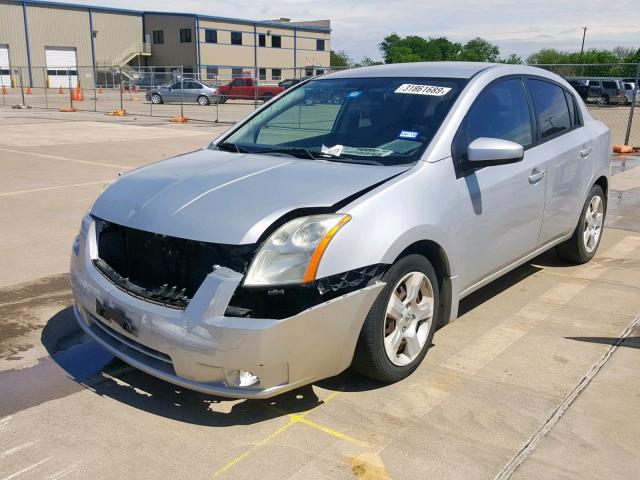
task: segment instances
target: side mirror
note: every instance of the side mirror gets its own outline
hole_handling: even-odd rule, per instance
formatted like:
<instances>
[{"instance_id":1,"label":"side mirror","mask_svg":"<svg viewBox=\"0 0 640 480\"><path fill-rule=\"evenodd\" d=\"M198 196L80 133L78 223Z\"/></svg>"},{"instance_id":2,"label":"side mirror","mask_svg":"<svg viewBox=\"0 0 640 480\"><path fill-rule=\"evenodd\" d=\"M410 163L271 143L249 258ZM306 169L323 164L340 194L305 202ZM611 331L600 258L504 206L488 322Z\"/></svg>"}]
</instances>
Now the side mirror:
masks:
<instances>
[{"instance_id":1,"label":"side mirror","mask_svg":"<svg viewBox=\"0 0 640 480\"><path fill-rule=\"evenodd\" d=\"M472 141L467 148L467 157L470 167L475 168L514 163L522 160L524 153L524 149L522 145L511 141L494 138L481 137Z\"/></svg>"}]
</instances>

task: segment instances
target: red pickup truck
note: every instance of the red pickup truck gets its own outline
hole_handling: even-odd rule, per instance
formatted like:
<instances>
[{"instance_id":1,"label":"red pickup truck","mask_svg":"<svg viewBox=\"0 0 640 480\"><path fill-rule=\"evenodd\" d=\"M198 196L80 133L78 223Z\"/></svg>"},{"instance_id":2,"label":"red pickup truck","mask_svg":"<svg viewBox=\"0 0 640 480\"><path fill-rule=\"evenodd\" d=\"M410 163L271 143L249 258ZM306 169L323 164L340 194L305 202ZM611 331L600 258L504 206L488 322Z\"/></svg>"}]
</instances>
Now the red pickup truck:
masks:
<instances>
[{"instance_id":1,"label":"red pickup truck","mask_svg":"<svg viewBox=\"0 0 640 480\"><path fill-rule=\"evenodd\" d=\"M254 99L256 98L265 102L282 92L284 88L278 85L255 85L253 78L245 77L233 79L230 83L218 87L220 95L220 103L224 103L230 99Z\"/></svg>"}]
</instances>

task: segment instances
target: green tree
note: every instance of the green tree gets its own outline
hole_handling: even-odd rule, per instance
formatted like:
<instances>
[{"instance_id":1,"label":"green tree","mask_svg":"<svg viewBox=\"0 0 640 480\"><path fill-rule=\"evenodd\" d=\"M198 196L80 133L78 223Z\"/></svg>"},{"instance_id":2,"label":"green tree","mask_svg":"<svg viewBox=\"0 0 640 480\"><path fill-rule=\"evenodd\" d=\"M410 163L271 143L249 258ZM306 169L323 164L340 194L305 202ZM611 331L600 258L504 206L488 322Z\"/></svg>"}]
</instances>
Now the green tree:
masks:
<instances>
[{"instance_id":1,"label":"green tree","mask_svg":"<svg viewBox=\"0 0 640 480\"><path fill-rule=\"evenodd\" d=\"M500 64L501 63L510 64L521 64L523 63L523 59L519 56L513 53L508 57L503 59L499 59Z\"/></svg>"},{"instance_id":2,"label":"green tree","mask_svg":"<svg viewBox=\"0 0 640 480\"><path fill-rule=\"evenodd\" d=\"M347 54L343 51L338 51L330 50L330 65L333 67L348 67L351 62Z\"/></svg>"},{"instance_id":3,"label":"green tree","mask_svg":"<svg viewBox=\"0 0 640 480\"><path fill-rule=\"evenodd\" d=\"M383 64L383 62L378 60L374 60L369 57L364 57L363 59L352 65L355 67L363 67L370 66L379 65Z\"/></svg>"},{"instance_id":4,"label":"green tree","mask_svg":"<svg viewBox=\"0 0 640 480\"><path fill-rule=\"evenodd\" d=\"M498 47L483 39L478 37L477 37L464 44L459 56L460 60L483 62L497 62L499 59L500 52Z\"/></svg>"}]
</instances>

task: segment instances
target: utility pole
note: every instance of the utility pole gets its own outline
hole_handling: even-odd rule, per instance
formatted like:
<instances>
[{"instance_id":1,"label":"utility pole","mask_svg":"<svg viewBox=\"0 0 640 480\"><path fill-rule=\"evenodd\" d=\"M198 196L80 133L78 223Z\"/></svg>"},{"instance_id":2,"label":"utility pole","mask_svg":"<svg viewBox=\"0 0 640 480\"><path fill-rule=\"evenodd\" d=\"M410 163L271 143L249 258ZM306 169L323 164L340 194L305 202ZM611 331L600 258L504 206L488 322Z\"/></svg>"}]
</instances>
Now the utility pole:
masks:
<instances>
[{"instance_id":1,"label":"utility pole","mask_svg":"<svg viewBox=\"0 0 640 480\"><path fill-rule=\"evenodd\" d=\"M587 28L587 26L582 26L584 27L580 27L583 29L583 33L581 49L581 53L580 57L582 65L582 70L581 74L583 77L584 73L584 56L583 58L584 52L584 46Z\"/></svg>"}]
</instances>

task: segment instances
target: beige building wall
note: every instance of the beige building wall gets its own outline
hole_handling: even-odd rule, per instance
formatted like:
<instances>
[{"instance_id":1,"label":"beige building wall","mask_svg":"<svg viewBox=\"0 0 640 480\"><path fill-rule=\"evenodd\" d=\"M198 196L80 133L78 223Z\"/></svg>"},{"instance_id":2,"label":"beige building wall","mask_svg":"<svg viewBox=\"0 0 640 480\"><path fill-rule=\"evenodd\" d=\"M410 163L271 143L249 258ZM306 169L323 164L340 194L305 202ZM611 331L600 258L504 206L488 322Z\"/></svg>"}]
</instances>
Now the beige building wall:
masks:
<instances>
[{"instance_id":1,"label":"beige building wall","mask_svg":"<svg viewBox=\"0 0 640 480\"><path fill-rule=\"evenodd\" d=\"M64 8L41 5L31 5L27 4L27 21L28 25L31 60L34 87L42 87L45 83L45 74L44 69L46 65L45 48L50 47L62 47L75 48L79 79L82 85L92 87L92 57L90 37L89 14L86 9Z\"/></svg>"},{"instance_id":2,"label":"beige building wall","mask_svg":"<svg viewBox=\"0 0 640 480\"><path fill-rule=\"evenodd\" d=\"M0 0L0 45L8 45L9 51L9 62L11 67L28 66L22 6L13 2L7 2ZM25 85L28 84L28 72L26 68L23 71ZM12 82L14 86L18 84L19 80L12 73Z\"/></svg>"},{"instance_id":3,"label":"beige building wall","mask_svg":"<svg viewBox=\"0 0 640 480\"><path fill-rule=\"evenodd\" d=\"M153 39L153 30L162 30L164 33L164 44L151 44L152 55L147 58L146 64L150 66L166 66L183 65L196 67L197 63L197 42L196 21L195 16L169 15L159 15L145 14L144 18L145 22L145 33L149 35ZM192 32L192 42L188 43L180 43L180 28L190 28Z\"/></svg>"},{"instance_id":4,"label":"beige building wall","mask_svg":"<svg viewBox=\"0 0 640 480\"><path fill-rule=\"evenodd\" d=\"M98 32L94 40L96 56L96 65L111 65L115 59L134 45L139 46L143 43L142 15L115 12L99 11L92 10L93 24L93 29ZM137 66L137 60L134 59L133 64ZM144 58L141 58L141 64L144 65Z\"/></svg>"}]
</instances>

